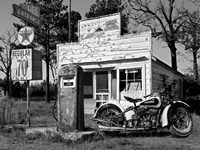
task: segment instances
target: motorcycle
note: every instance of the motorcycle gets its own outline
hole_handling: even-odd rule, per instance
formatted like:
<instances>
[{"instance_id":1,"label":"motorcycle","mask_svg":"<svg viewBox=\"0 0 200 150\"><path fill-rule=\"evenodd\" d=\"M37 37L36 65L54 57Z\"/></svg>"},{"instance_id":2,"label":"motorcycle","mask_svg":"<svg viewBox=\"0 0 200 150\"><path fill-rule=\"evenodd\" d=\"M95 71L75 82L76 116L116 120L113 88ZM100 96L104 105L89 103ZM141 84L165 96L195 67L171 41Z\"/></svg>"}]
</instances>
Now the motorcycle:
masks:
<instances>
[{"instance_id":1,"label":"motorcycle","mask_svg":"<svg viewBox=\"0 0 200 150\"><path fill-rule=\"evenodd\" d=\"M172 135L180 137L186 137L190 135L192 131L193 125L192 117L189 111L189 105L184 102L180 101L174 101L167 99L167 100L162 96L158 93L153 93L144 97L144 99L134 99L130 97L124 96L127 101L131 102L131 106L125 109L121 106L119 102L112 100L100 106L96 111L93 117L93 119L97 124L100 130L106 133L119 133L122 131L159 131L163 129L167 129Z\"/></svg>"}]
</instances>

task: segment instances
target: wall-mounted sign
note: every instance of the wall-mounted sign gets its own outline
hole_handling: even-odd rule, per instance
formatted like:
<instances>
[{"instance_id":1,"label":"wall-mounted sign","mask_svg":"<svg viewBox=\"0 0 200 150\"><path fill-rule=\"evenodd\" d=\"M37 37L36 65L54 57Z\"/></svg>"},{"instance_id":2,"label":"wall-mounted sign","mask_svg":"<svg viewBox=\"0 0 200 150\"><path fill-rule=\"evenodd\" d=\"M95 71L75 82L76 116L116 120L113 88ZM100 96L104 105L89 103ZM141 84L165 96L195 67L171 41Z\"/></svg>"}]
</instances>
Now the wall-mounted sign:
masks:
<instances>
[{"instance_id":1,"label":"wall-mounted sign","mask_svg":"<svg viewBox=\"0 0 200 150\"><path fill-rule=\"evenodd\" d=\"M113 14L96 18L92 19L83 20L79 21L79 41L85 44L94 43L96 39L96 41L105 41L113 39L117 39L120 36L121 32L121 20L120 13L115 13L117 14Z\"/></svg>"},{"instance_id":2,"label":"wall-mounted sign","mask_svg":"<svg viewBox=\"0 0 200 150\"><path fill-rule=\"evenodd\" d=\"M24 27L21 29L20 30L18 34L18 39L19 43L25 46L29 45L33 40L34 38L34 32L32 28L30 27Z\"/></svg>"},{"instance_id":3,"label":"wall-mounted sign","mask_svg":"<svg viewBox=\"0 0 200 150\"><path fill-rule=\"evenodd\" d=\"M18 18L23 20L36 26L40 26L41 25L41 21L40 17L37 16L31 12L27 11L29 10L24 9L21 7L15 4L11 5L13 6L13 13L12 15L16 16L14 17L18 17Z\"/></svg>"},{"instance_id":4,"label":"wall-mounted sign","mask_svg":"<svg viewBox=\"0 0 200 150\"><path fill-rule=\"evenodd\" d=\"M42 56L40 51L38 51L30 49L18 49L16 50L12 50L11 59L12 59L11 72L11 76L13 80L41 80L42 78L42 60L41 56Z\"/></svg>"}]
</instances>

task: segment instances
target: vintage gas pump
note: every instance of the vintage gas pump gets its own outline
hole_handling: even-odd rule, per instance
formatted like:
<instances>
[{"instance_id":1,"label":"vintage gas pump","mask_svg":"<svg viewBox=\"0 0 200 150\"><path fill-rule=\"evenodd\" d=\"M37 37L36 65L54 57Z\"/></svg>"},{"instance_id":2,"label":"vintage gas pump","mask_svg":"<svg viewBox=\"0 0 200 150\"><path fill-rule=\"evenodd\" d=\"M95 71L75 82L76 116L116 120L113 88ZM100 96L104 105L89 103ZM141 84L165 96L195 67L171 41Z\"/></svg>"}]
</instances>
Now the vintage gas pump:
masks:
<instances>
[{"instance_id":1,"label":"vintage gas pump","mask_svg":"<svg viewBox=\"0 0 200 150\"><path fill-rule=\"evenodd\" d=\"M83 89L83 83L82 79L83 75L83 71L81 67L76 65L65 65L60 68L58 72L58 117L59 127L64 130L68 131L72 131L76 130L83 131L84 129L84 110Z\"/></svg>"}]
</instances>

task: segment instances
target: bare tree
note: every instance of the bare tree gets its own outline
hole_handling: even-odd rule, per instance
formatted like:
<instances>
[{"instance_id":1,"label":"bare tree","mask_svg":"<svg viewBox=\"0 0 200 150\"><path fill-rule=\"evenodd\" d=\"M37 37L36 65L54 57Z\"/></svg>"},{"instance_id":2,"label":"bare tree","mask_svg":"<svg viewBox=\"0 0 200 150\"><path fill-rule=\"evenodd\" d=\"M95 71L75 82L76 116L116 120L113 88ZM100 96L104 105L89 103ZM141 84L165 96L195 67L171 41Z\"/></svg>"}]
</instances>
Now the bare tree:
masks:
<instances>
[{"instance_id":1,"label":"bare tree","mask_svg":"<svg viewBox=\"0 0 200 150\"><path fill-rule=\"evenodd\" d=\"M11 96L11 81L10 83L11 79L11 53L12 49L14 49L15 48L17 44L16 45L17 41L17 35L15 31L13 30L9 30L7 29L6 33L4 35L0 36L0 63L1 61L0 67L0 71L4 73L6 76L6 86L7 86L5 90L8 91L9 91L9 96Z\"/></svg>"},{"instance_id":2,"label":"bare tree","mask_svg":"<svg viewBox=\"0 0 200 150\"><path fill-rule=\"evenodd\" d=\"M198 53L200 48L200 16L199 18L200 13L199 11L189 12L188 10L184 10L183 13L185 17L182 21L183 22L183 26L181 27L181 31L179 37L179 42L185 46L185 50L191 51L191 52L193 56L193 69L196 81L197 80L199 79L198 68L197 60L199 56L198 57Z\"/></svg>"},{"instance_id":3,"label":"bare tree","mask_svg":"<svg viewBox=\"0 0 200 150\"><path fill-rule=\"evenodd\" d=\"M127 0L128 7L127 5L127 7L129 12L130 18L134 20L135 21L135 25L142 25L149 28L152 32L153 37L162 39L166 42L171 52L171 58L172 68L176 70L177 70L177 66L176 53L177 49L175 45L178 39L177 36L182 25L181 21L184 16L180 15L180 11L183 7L183 3L180 3L180 0Z\"/></svg>"}]
</instances>

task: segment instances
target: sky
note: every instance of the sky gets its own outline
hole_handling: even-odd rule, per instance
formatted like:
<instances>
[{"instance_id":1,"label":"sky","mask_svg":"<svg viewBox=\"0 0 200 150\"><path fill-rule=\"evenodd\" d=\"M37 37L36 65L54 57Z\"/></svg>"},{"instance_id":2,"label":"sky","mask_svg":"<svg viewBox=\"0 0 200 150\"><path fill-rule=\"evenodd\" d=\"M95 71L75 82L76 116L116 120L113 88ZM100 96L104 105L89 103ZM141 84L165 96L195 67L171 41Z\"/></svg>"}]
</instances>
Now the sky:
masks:
<instances>
[{"instance_id":1,"label":"sky","mask_svg":"<svg viewBox=\"0 0 200 150\"><path fill-rule=\"evenodd\" d=\"M13 22L18 22L21 20L14 16L10 14L12 14L12 4L16 4L23 3L26 1L24 0L0 0L0 34L4 33L6 30L6 28L11 29L9 28L13 28ZM95 1L96 0L71 0L71 4L72 10L78 11L82 16L83 20L84 19L85 13L89 11L90 7ZM68 0L63 0L64 2L64 4L68 4Z\"/></svg>"},{"instance_id":2,"label":"sky","mask_svg":"<svg viewBox=\"0 0 200 150\"><path fill-rule=\"evenodd\" d=\"M12 5L12 4L16 4L18 5L25 2L25 0L0 0L0 36L6 33L7 30L11 30L15 27L13 27L13 23L20 23L20 19L12 15L13 10ZM74 10L80 13L82 17L82 19L85 19L85 13L89 11L90 7L96 0L71 0L71 10ZM0 78L4 78L5 74L4 75L1 71L0 73ZM64 3L62 3L66 5L68 4L68 0L63 0ZM45 66L44 64L43 66ZM44 73L45 75L45 72Z\"/></svg>"},{"instance_id":3,"label":"sky","mask_svg":"<svg viewBox=\"0 0 200 150\"><path fill-rule=\"evenodd\" d=\"M0 0L0 35L5 34L7 29L8 30L13 29L13 22L17 23L21 20L12 15L12 4L17 4L25 2L25 0ZM153 49L153 53L157 58L170 65L170 53L169 49L166 44L160 41L152 41L155 43ZM90 7L96 0L71 0L71 9L77 11L81 14L83 20L84 18L85 20L85 13L89 11ZM178 56L178 61L177 59L178 65L178 71L184 73L187 68L191 66L191 63L187 62L189 61L183 57ZM182 54L186 53L182 50L184 48L178 47L179 50L181 54ZM4 74L0 73L0 78L4 78ZM68 0L64 0L64 4L68 4Z\"/></svg>"}]
</instances>

